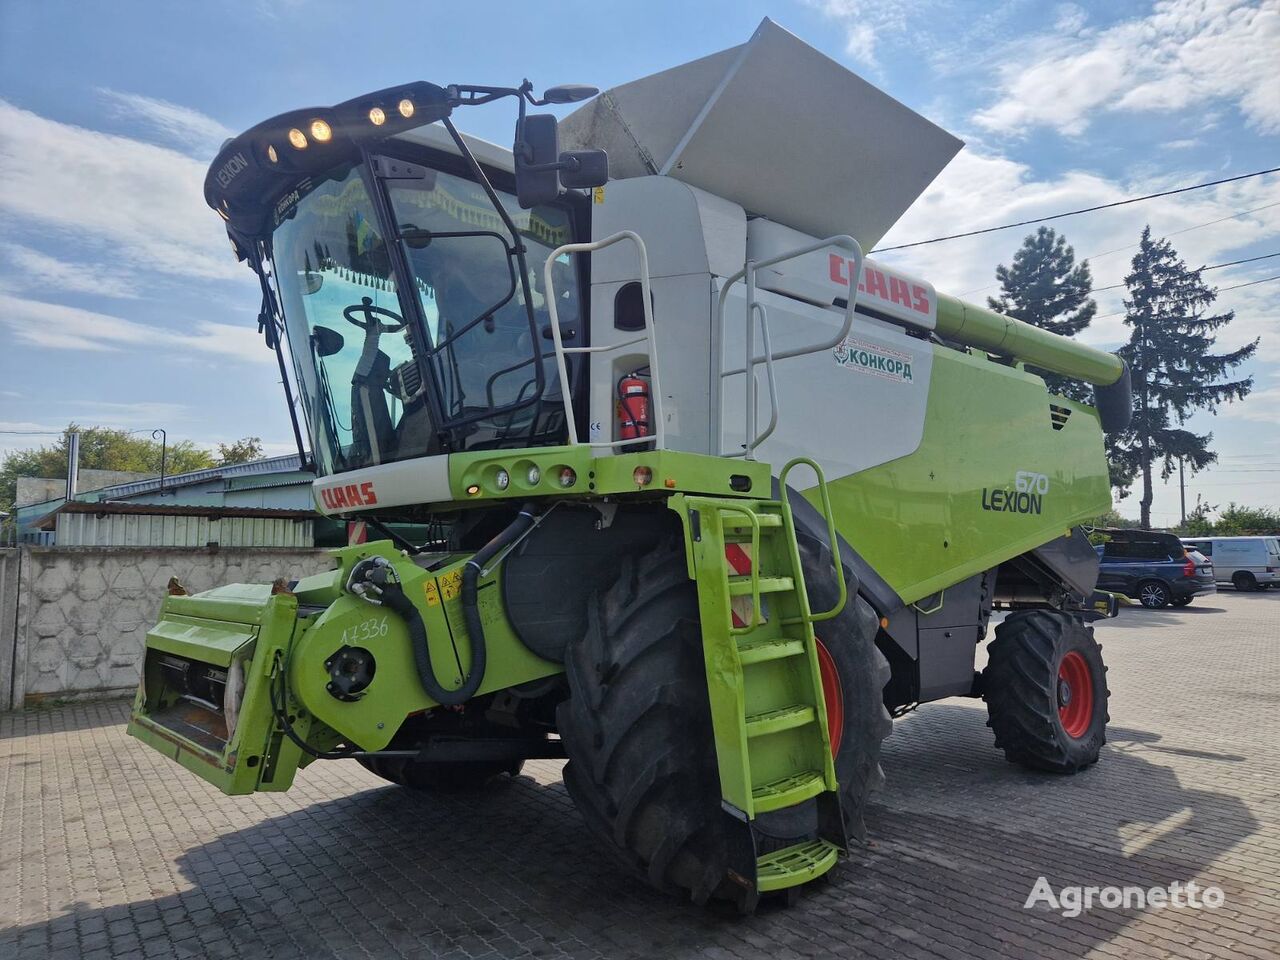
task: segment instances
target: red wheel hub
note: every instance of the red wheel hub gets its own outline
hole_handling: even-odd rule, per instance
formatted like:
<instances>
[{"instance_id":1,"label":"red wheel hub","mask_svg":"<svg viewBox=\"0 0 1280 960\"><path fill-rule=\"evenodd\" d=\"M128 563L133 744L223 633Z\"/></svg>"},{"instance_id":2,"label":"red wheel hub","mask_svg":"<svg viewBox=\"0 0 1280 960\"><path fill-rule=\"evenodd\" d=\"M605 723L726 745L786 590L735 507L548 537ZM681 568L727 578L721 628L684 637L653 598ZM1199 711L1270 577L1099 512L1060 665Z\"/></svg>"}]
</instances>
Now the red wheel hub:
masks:
<instances>
[{"instance_id":1,"label":"red wheel hub","mask_svg":"<svg viewBox=\"0 0 1280 960\"><path fill-rule=\"evenodd\" d=\"M838 754L843 732L844 715L842 687L839 674L833 659L821 640L817 640L816 645L827 718L829 738L833 755Z\"/></svg>"},{"instance_id":2,"label":"red wheel hub","mask_svg":"<svg viewBox=\"0 0 1280 960\"><path fill-rule=\"evenodd\" d=\"M1063 658L1059 666L1057 684L1057 697L1059 717L1065 733L1074 740L1082 737L1088 729L1092 718L1094 701L1092 677L1087 662L1078 651L1069 651Z\"/></svg>"}]
</instances>

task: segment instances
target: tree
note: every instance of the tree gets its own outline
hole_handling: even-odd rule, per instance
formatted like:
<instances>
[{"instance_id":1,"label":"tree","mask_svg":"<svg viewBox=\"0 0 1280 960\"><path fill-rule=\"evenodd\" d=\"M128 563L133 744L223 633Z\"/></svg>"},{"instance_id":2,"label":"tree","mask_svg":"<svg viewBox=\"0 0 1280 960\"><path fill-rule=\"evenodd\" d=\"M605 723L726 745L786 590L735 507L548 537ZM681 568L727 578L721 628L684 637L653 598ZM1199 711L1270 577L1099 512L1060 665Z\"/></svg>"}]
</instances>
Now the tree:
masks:
<instances>
[{"instance_id":1,"label":"tree","mask_svg":"<svg viewBox=\"0 0 1280 960\"><path fill-rule=\"evenodd\" d=\"M17 477L22 476L61 478L67 474L69 435L73 432L80 432L80 448L79 467L83 469L130 471L159 475L161 463L161 443L145 435L139 436L124 430L101 427L82 428L71 422L57 442L51 445L11 452L5 456L0 468L0 510L10 511L16 497ZM190 441L168 444L165 452L165 474L175 474L214 466L214 461L210 452L200 448Z\"/></svg>"},{"instance_id":2,"label":"tree","mask_svg":"<svg viewBox=\"0 0 1280 960\"><path fill-rule=\"evenodd\" d=\"M1198 434L1184 428L1188 418L1198 410L1216 412L1217 404L1243 398L1252 390L1252 376L1230 381L1229 373L1255 353L1258 340L1227 353L1210 353L1216 342L1216 333L1234 318L1233 312L1209 313L1218 293L1202 281L1200 270L1189 269L1166 239L1152 240L1150 226L1145 227L1126 282L1127 291L1125 323L1132 328L1129 341L1119 352L1130 367L1134 388L1134 415L1129 430L1110 437L1109 454L1115 463L1113 474L1127 479L1124 488L1140 473L1142 480L1140 511L1142 527L1149 527L1153 488L1153 466L1160 463L1162 480L1170 476L1180 458L1193 474L1216 461L1217 456L1209 448L1213 433Z\"/></svg>"},{"instance_id":3,"label":"tree","mask_svg":"<svg viewBox=\"0 0 1280 960\"><path fill-rule=\"evenodd\" d=\"M1092 279L1087 261L1076 264L1073 248L1051 228L1041 226L1035 234L1028 235L1014 257L1011 266L999 265L995 272L1001 286L1001 297L987 299L990 308L1059 335L1074 336L1088 327L1096 312L1096 303L1091 299ZM1044 379L1049 391L1088 403L1092 397L1091 389L1084 383L1043 371L1034 371Z\"/></svg>"},{"instance_id":4,"label":"tree","mask_svg":"<svg viewBox=\"0 0 1280 960\"><path fill-rule=\"evenodd\" d=\"M1188 512L1184 521L1176 528L1176 532L1183 536L1206 536L1214 533L1214 523L1209 519L1209 515L1217 510L1217 506L1204 501L1202 495L1198 495L1196 503L1192 510Z\"/></svg>"},{"instance_id":5,"label":"tree","mask_svg":"<svg viewBox=\"0 0 1280 960\"><path fill-rule=\"evenodd\" d=\"M248 462L262 458L263 454L263 446L259 437L245 437L230 444L218 443L218 466L224 466Z\"/></svg>"},{"instance_id":6,"label":"tree","mask_svg":"<svg viewBox=\"0 0 1280 960\"><path fill-rule=\"evenodd\" d=\"M1218 520L1214 523L1212 532L1221 536L1251 536L1280 534L1280 510L1265 507L1253 508L1241 506L1232 502L1221 513Z\"/></svg>"}]
</instances>

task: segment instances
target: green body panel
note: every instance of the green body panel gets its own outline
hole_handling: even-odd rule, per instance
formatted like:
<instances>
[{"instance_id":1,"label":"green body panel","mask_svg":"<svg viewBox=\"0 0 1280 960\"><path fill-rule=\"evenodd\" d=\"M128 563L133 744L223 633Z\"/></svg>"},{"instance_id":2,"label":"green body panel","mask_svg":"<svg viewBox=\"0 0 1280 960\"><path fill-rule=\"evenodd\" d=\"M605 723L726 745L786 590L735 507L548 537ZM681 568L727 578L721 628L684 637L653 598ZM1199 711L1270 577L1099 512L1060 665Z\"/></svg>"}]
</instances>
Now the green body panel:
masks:
<instances>
[{"instance_id":1,"label":"green body panel","mask_svg":"<svg viewBox=\"0 0 1280 960\"><path fill-rule=\"evenodd\" d=\"M838 532L907 602L914 602L1067 533L1070 527L1110 509L1110 489L1101 429L1094 409L1059 397L1047 398L1042 379L980 356L940 348L935 351L923 437L914 453L867 470L829 481L830 498ZM1020 473L1047 477L1047 491L1019 499L1017 485ZM1049 401L1072 411L1062 429L1054 429L1048 410ZM804 496L821 509L819 487L807 490ZM1003 510L1009 495L1029 512Z\"/></svg>"},{"instance_id":2,"label":"green body panel","mask_svg":"<svg viewBox=\"0 0 1280 960\"><path fill-rule=\"evenodd\" d=\"M455 502L444 506L456 507L503 499L525 499L543 496L597 496L654 493L691 492L723 496L770 495L770 473L768 464L667 450L596 457L590 445L582 445L449 454L449 481ZM578 478L572 487L562 487L557 479L564 466L573 468ZM647 486L637 485L633 476L637 467L648 467L653 479ZM507 490L500 490L494 481L499 469L505 469L511 478ZM528 469L536 464L541 476L537 485L527 484Z\"/></svg>"},{"instance_id":3,"label":"green body panel","mask_svg":"<svg viewBox=\"0 0 1280 960\"><path fill-rule=\"evenodd\" d=\"M229 739L213 723L204 727L204 736L193 735L190 727L173 722L173 699L153 658L147 659L126 732L170 757L228 794L288 790L298 767L310 760L275 728L269 697L268 680L277 657L287 649L297 624L297 598L287 594L271 595L269 586L237 584L196 596L166 598L159 626L148 634L148 648L194 657L206 663L230 664L232 658L242 661L246 689L235 729ZM312 726L306 718L299 718L298 731L305 735ZM256 595L262 598L256 606L247 599ZM208 640L205 646L197 646L197 640ZM221 619L233 614L240 620ZM173 634L183 634L176 643Z\"/></svg>"},{"instance_id":4,"label":"green body panel","mask_svg":"<svg viewBox=\"0 0 1280 960\"><path fill-rule=\"evenodd\" d=\"M1123 374L1123 362L1118 356L1052 333L1000 313L964 302L945 294L938 293L937 332L944 337L1034 365L1058 374L1083 380L1088 383L1105 386L1116 383Z\"/></svg>"},{"instance_id":5,"label":"green body panel","mask_svg":"<svg viewBox=\"0 0 1280 960\"><path fill-rule=\"evenodd\" d=\"M309 622L296 641L290 657L290 690L312 716L367 751L386 748L406 716L439 705L422 691L405 622L389 610L344 593ZM427 633L432 663L437 677L446 688L460 687L472 659L459 593L462 569L470 555L463 553L427 573L384 540L331 551L340 564L335 579L342 583L353 564L366 557L380 554L393 562L406 594L420 611ZM505 616L501 601L500 568L480 577L477 603L485 631L488 662L477 696L564 671L562 665L538 657L519 641ZM336 699L325 690L330 676L324 662L343 646L366 648L375 658L376 668L372 682L358 700L347 702Z\"/></svg>"}]
</instances>

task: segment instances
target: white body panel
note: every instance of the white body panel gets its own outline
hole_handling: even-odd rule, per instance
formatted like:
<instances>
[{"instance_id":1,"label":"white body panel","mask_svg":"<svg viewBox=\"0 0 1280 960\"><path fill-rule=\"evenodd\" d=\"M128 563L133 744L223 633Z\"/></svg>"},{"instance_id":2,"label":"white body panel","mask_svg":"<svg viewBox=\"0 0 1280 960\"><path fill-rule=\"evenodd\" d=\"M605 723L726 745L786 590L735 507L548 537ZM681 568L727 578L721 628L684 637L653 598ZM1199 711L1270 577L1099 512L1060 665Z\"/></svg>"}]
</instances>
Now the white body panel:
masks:
<instances>
[{"instance_id":1,"label":"white body panel","mask_svg":"<svg viewBox=\"0 0 1280 960\"><path fill-rule=\"evenodd\" d=\"M657 361L661 366L666 448L699 453L715 452L709 411L712 405L713 311L713 278L720 273L740 269L746 246L746 217L740 207L667 177L649 177L609 183L601 201L593 205L593 241L625 229L635 231L644 241L648 253L657 345ZM620 289L639 280L637 257L625 243L592 254L591 335L593 347L630 339L636 334L615 327L615 303ZM592 353L590 413L585 442L616 440L616 384L620 377L647 363L642 345Z\"/></svg>"},{"instance_id":2,"label":"white body panel","mask_svg":"<svg viewBox=\"0 0 1280 960\"><path fill-rule=\"evenodd\" d=\"M829 306L847 297L851 262L845 250L833 245L792 259L761 271L756 280L760 287L823 306ZM937 322L937 295L933 285L923 280L866 259L862 267L857 298L859 306L922 329L934 330ZM748 223L747 255L753 260L762 261L800 247L815 239L784 225L761 219L754 219Z\"/></svg>"},{"instance_id":3,"label":"white body panel","mask_svg":"<svg viewBox=\"0 0 1280 960\"><path fill-rule=\"evenodd\" d=\"M317 479L312 484L313 498L318 512L326 516L345 514L370 509L449 501L452 497L449 482L448 455L440 455L378 465Z\"/></svg>"},{"instance_id":4,"label":"white body panel","mask_svg":"<svg viewBox=\"0 0 1280 960\"><path fill-rule=\"evenodd\" d=\"M741 452L745 427L745 380L741 374L721 380L720 371L743 366L745 359L744 286L736 283L726 304L723 345L714 310L725 277L741 270L748 255L760 260L804 245L817 239L760 218L748 221L740 207L667 177L645 177L610 183L593 209L593 240L627 228L642 236L648 251L667 448L713 454ZM757 456L778 464L798 455L817 456L832 479L913 453L922 438L933 354L932 345L896 324L858 315L844 347L776 362L780 422ZM839 330L844 312L831 304L849 293L830 278L831 247L777 265L775 272L761 273L757 301L766 308L774 353L830 340ZM622 243L592 255L591 336L593 347L628 339L635 334L613 327L619 290L638 279L636 256ZM616 439L616 385L619 378L647 362L642 347L633 346L591 355L590 429L583 438L600 443ZM913 314L910 327L930 328L936 312L936 296L930 285L894 274L900 282L915 286L930 308ZM757 425L762 430L770 420L770 407L764 365L759 365ZM874 297L869 304L886 313L902 305ZM787 288L787 279L808 283L809 297ZM759 332L755 333L756 355L763 351Z\"/></svg>"},{"instance_id":5,"label":"white body panel","mask_svg":"<svg viewBox=\"0 0 1280 960\"><path fill-rule=\"evenodd\" d=\"M912 336L896 325L858 315L844 347L775 362L779 416L776 431L759 446L756 458L780 465L796 456L810 456L819 462L829 480L839 478L910 454L918 448L923 435L934 348L928 341ZM816 306L762 290L756 299L766 308L774 352L829 339L840 329L841 311ZM721 451L729 453L743 449L745 421L745 379L739 374L723 380L720 426ZM740 288L735 288L727 302L724 344L725 368L742 367L745 359L744 309ZM762 431L771 419L764 364L757 366L758 395L757 426ZM758 327L754 346L757 357L763 352Z\"/></svg>"}]
</instances>

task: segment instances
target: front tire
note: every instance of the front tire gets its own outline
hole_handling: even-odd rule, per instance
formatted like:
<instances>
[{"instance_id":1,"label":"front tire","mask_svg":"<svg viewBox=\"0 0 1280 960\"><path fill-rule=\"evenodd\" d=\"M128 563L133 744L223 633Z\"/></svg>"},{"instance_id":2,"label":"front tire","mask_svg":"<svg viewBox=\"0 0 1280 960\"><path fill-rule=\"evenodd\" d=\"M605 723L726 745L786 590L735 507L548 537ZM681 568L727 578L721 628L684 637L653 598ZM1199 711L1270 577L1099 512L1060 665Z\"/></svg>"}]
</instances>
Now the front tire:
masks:
<instances>
[{"instance_id":1,"label":"front tire","mask_svg":"<svg viewBox=\"0 0 1280 960\"><path fill-rule=\"evenodd\" d=\"M1080 620L1058 611L1037 609L1012 613L995 630L995 640L988 646L989 662L983 673L983 690L997 747L1003 750L1008 760L1036 770L1059 773L1074 773L1096 762L1105 739L1109 691L1106 685L1106 668L1092 629Z\"/></svg>"},{"instance_id":2,"label":"front tire","mask_svg":"<svg viewBox=\"0 0 1280 960\"><path fill-rule=\"evenodd\" d=\"M729 878L734 843L723 811L706 678L696 584L687 577L683 542L673 537L638 559L625 559L618 583L589 602L587 635L567 648L565 669L572 697L559 707L557 722L569 759L564 774L566 786L592 832L651 885L704 903L711 899L731 900L749 910L754 896ZM892 726L881 699L889 668L874 645L875 615L853 594L841 615L821 624L825 655L824 680L838 679L839 703L840 733L836 764L847 833L861 838L866 794L881 780L878 748ZM752 823L763 852L816 836L816 806L813 801L757 817ZM824 610L836 596L829 565L824 579L817 547L800 542L813 608Z\"/></svg>"},{"instance_id":3,"label":"front tire","mask_svg":"<svg viewBox=\"0 0 1280 960\"><path fill-rule=\"evenodd\" d=\"M1138 588L1139 600L1142 606L1152 609L1158 609L1167 606L1171 601L1171 594L1167 585L1161 581L1155 580L1148 580L1139 584Z\"/></svg>"}]
</instances>

